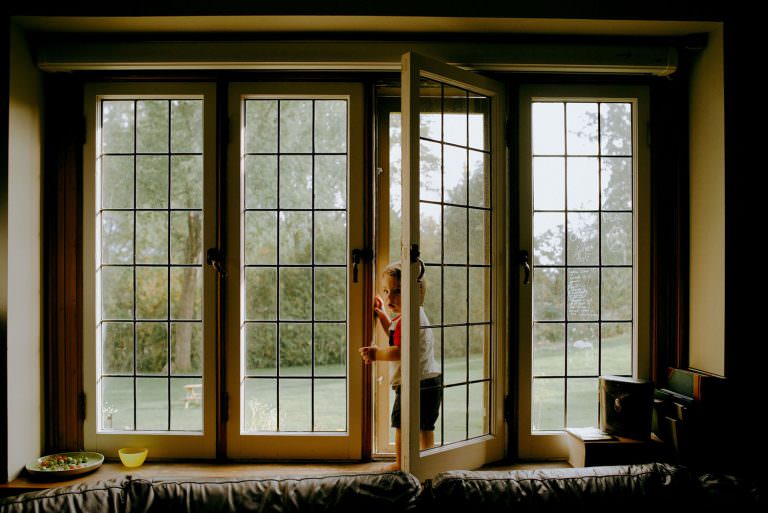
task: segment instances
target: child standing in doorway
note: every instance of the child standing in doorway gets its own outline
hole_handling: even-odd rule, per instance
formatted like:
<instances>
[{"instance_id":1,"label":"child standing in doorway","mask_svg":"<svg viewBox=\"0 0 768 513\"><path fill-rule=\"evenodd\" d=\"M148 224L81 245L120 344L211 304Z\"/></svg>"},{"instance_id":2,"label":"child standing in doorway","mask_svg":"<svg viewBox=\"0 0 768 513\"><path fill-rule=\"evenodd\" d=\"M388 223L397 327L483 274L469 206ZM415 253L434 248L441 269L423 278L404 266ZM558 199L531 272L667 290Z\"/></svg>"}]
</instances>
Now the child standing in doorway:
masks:
<instances>
[{"instance_id":1,"label":"child standing in doorway","mask_svg":"<svg viewBox=\"0 0 768 513\"><path fill-rule=\"evenodd\" d=\"M401 435L400 412L401 392L400 388L401 332L401 264L397 262L386 267L382 273L382 285L383 299L377 295L374 301L374 315L383 329L388 335L389 345L385 347L367 346L359 349L364 362L368 364L377 360L391 362L391 384L396 394L391 415L391 424L396 430L395 444L396 448L396 469L401 468ZM434 356L434 338L431 328L423 328L430 324L422 305L426 291L426 283L424 278L425 266L420 260L420 271L417 281L419 292L419 335L420 389L420 449L426 449L434 446L434 436L435 422L439 414L442 397L442 378L439 365ZM384 310L384 305L389 312Z\"/></svg>"}]
</instances>

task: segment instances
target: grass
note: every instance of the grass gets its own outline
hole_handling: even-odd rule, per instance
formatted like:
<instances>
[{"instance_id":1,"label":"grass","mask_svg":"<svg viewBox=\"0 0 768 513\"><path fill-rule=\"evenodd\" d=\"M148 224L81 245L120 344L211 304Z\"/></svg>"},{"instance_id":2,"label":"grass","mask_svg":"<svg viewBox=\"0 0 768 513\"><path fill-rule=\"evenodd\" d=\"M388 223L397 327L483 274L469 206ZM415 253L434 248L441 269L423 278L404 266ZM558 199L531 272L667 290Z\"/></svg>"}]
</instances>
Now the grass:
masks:
<instances>
[{"instance_id":1,"label":"grass","mask_svg":"<svg viewBox=\"0 0 768 513\"><path fill-rule=\"evenodd\" d=\"M314 427L311 416L311 381L307 379L281 379L279 413L277 402L277 381L273 377L247 381L245 396L245 430L274 430L279 417L281 431L335 431L346 430L346 381L342 379L316 379L314 392L315 410ZM170 429L196 431L202 430L202 405L192 403L185 408L185 385L200 383L200 378L171 378L169 402L169 381L161 378L137 378L135 389L138 407L135 426L133 409L134 385L132 378L105 378L102 391L104 404L114 410L110 421L104 416L104 427L120 430L166 430L170 419ZM486 393L483 383L449 386L445 389L443 404L435 435L437 443L449 443L484 434L488 429L483 404ZM536 398L533 405L534 424L537 429L562 429L565 404L565 388L563 379L537 379L534 388ZM568 386L568 426L597 425L597 378L570 378ZM619 337L604 340L602 351L603 369L619 369L628 367L626 343ZM537 352L537 376L562 372L564 353L562 349ZM444 361L444 385L466 381L467 369L465 358L449 358ZM469 369L472 380L482 376L482 356L470 359ZM344 376L344 366L324 366L321 373L327 376ZM309 376L307 367L291 368L294 376Z\"/></svg>"}]
</instances>

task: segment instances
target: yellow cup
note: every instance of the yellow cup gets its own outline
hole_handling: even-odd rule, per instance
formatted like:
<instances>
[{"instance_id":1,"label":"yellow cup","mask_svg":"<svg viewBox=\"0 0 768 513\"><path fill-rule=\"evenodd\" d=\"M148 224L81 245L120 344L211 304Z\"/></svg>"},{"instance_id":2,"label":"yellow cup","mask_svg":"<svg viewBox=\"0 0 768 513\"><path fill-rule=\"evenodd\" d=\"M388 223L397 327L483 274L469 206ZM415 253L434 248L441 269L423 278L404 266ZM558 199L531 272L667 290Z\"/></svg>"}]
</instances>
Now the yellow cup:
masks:
<instances>
[{"instance_id":1,"label":"yellow cup","mask_svg":"<svg viewBox=\"0 0 768 513\"><path fill-rule=\"evenodd\" d=\"M118 452L123 465L130 468L138 467L143 464L147 456L148 452L148 448L121 448Z\"/></svg>"}]
</instances>

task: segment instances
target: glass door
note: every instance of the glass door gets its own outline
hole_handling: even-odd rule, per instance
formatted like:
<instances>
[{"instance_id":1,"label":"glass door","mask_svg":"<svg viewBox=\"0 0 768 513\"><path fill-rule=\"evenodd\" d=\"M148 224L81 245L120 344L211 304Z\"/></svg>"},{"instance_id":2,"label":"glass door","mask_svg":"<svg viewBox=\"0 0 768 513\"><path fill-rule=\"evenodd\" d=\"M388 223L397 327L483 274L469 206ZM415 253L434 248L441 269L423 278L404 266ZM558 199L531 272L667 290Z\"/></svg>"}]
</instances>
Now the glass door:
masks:
<instances>
[{"instance_id":1,"label":"glass door","mask_svg":"<svg viewBox=\"0 0 768 513\"><path fill-rule=\"evenodd\" d=\"M648 365L649 178L645 127L648 105L646 90L639 86L522 86L520 98L521 128L520 249L530 250L530 281L520 285L520 414L519 455L523 458L558 458L567 455L563 429L598 426L598 380L601 375L647 377Z\"/></svg>"},{"instance_id":2,"label":"glass door","mask_svg":"<svg viewBox=\"0 0 768 513\"><path fill-rule=\"evenodd\" d=\"M506 327L505 296L506 269L504 193L505 189L504 105L503 86L492 80L409 52L402 59L401 139L402 191L400 260L402 264L401 435L403 469L426 479L445 469L475 468L504 456L505 428L501 405L505 392L504 380ZM439 387L437 411L434 407L433 387Z\"/></svg>"},{"instance_id":3,"label":"glass door","mask_svg":"<svg viewBox=\"0 0 768 513\"><path fill-rule=\"evenodd\" d=\"M229 416L228 427L229 456L254 458L359 459L361 451L362 366L357 349L362 344L362 280L356 280L349 259L353 249L363 247L362 222L362 89L355 84L233 84L230 89L230 118L238 121L231 143L227 217L231 236L227 248L227 339Z\"/></svg>"}]
</instances>

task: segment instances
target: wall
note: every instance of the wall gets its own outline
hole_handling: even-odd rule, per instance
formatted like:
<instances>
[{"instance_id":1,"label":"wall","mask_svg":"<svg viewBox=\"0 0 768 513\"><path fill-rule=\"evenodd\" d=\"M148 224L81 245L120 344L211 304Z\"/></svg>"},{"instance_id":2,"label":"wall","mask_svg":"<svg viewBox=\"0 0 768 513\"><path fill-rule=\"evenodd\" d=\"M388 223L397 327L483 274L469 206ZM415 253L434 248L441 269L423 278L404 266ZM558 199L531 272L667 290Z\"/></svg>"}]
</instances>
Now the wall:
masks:
<instances>
[{"instance_id":1,"label":"wall","mask_svg":"<svg viewBox=\"0 0 768 513\"><path fill-rule=\"evenodd\" d=\"M723 47L722 24L711 30L706 50L699 53L691 68L690 107L690 246L689 333L689 365L693 368L720 375L725 373L725 162Z\"/></svg>"},{"instance_id":2,"label":"wall","mask_svg":"<svg viewBox=\"0 0 768 513\"><path fill-rule=\"evenodd\" d=\"M41 362L41 149L41 118L43 101L41 76L37 70L22 31L11 25L9 126L7 221L8 257L7 286L7 371L8 389L7 404L8 420L8 479L13 479L29 460L40 455L42 445Z\"/></svg>"}]
</instances>

